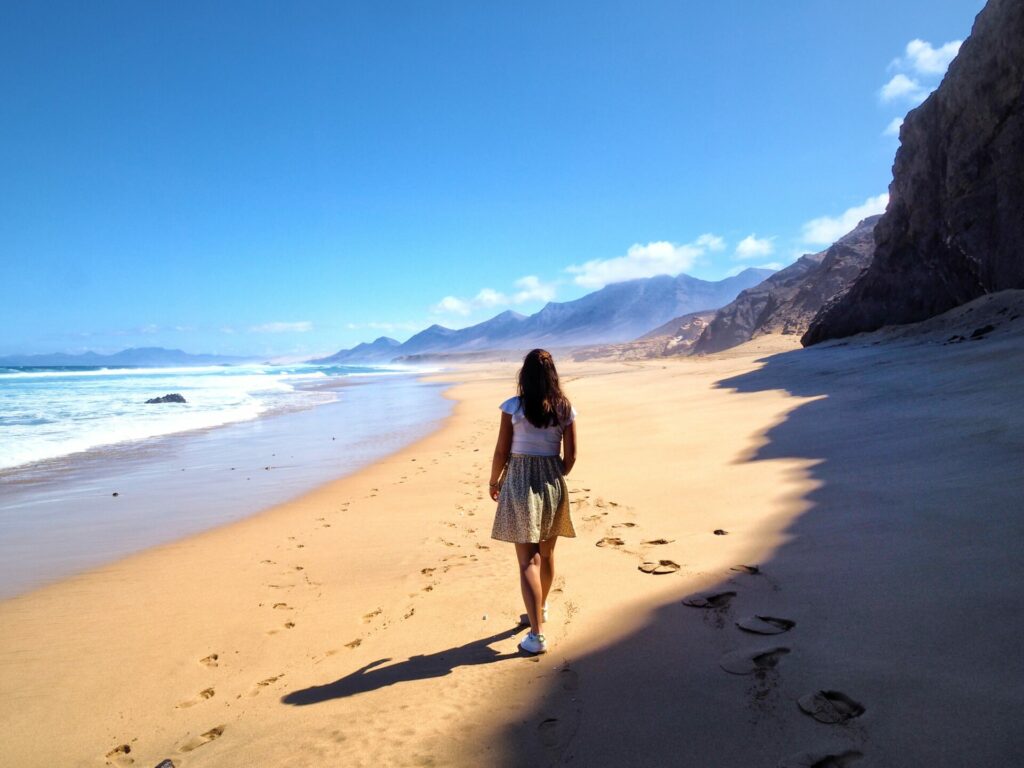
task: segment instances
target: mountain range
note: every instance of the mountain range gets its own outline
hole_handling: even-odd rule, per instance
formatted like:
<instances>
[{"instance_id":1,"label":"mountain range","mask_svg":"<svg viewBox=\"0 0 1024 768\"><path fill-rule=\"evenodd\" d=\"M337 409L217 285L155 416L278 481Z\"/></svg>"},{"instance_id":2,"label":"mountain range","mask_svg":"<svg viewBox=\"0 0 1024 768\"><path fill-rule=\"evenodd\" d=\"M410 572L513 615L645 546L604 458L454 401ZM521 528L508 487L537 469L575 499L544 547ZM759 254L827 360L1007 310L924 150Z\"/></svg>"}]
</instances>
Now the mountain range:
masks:
<instances>
[{"instance_id":1,"label":"mountain range","mask_svg":"<svg viewBox=\"0 0 1024 768\"><path fill-rule=\"evenodd\" d=\"M633 339L679 315L719 307L730 302L743 290L759 283L772 274L772 270L749 268L734 276L718 281L705 281L683 274L674 277L665 275L613 283L573 301L549 303L535 314L527 316L511 311L505 311L486 321L461 329L453 329L434 324L402 343L385 337L310 362L323 363L385 362L406 357L504 349L524 349L537 346L562 347L621 342Z\"/></svg>"}]
</instances>

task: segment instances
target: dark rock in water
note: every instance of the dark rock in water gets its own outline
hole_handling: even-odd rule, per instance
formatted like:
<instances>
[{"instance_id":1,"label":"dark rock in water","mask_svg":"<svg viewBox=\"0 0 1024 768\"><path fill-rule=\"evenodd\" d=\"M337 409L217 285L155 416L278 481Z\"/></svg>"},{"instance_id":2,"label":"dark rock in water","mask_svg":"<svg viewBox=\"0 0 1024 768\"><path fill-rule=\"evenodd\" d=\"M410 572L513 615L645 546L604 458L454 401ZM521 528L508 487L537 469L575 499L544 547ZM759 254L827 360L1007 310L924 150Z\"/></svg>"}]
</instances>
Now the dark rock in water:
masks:
<instances>
[{"instance_id":1,"label":"dark rock in water","mask_svg":"<svg viewBox=\"0 0 1024 768\"><path fill-rule=\"evenodd\" d=\"M112 497L117 497L119 496L119 492L113 492L112 495Z\"/></svg>"},{"instance_id":2,"label":"dark rock in water","mask_svg":"<svg viewBox=\"0 0 1024 768\"><path fill-rule=\"evenodd\" d=\"M874 330L886 325L911 323L929 318L988 293L1024 287L1024 24L1024 4L1018 0L989 0L938 89L919 107L908 114L900 131L901 145L895 157L888 209L875 228L876 251L871 265L842 298L822 309L801 341L806 345Z\"/></svg>"},{"instance_id":3,"label":"dark rock in water","mask_svg":"<svg viewBox=\"0 0 1024 768\"><path fill-rule=\"evenodd\" d=\"M767 278L761 283L740 293L735 300L718 311L693 345L693 351L698 354L718 352L738 345L767 333L803 334L822 307L847 291L871 261L875 250L874 229L881 216L872 216L860 221L855 228L824 251L803 256L793 264Z\"/></svg>"},{"instance_id":4,"label":"dark rock in water","mask_svg":"<svg viewBox=\"0 0 1024 768\"><path fill-rule=\"evenodd\" d=\"M185 403L187 402L181 394L176 393L172 393L159 397L150 399L146 401L146 404L177 403Z\"/></svg>"},{"instance_id":5,"label":"dark rock in water","mask_svg":"<svg viewBox=\"0 0 1024 768\"><path fill-rule=\"evenodd\" d=\"M175 768L174 762L170 759L165 759L159 763L155 768Z\"/></svg>"}]
</instances>

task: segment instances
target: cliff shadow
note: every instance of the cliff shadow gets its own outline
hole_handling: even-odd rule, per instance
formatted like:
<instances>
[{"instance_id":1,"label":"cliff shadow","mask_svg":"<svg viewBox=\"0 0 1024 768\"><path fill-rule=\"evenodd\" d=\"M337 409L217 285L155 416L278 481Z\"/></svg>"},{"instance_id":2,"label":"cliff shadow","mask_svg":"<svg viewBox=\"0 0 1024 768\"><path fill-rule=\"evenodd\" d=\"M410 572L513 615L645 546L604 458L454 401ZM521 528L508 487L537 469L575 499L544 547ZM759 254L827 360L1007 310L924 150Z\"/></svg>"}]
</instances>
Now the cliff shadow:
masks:
<instances>
[{"instance_id":1,"label":"cliff shadow","mask_svg":"<svg viewBox=\"0 0 1024 768\"><path fill-rule=\"evenodd\" d=\"M1020 585L1024 570L1016 542L1024 531L1018 510L1024 495L1024 413L1005 353L979 345L957 348L858 345L805 349L764 358L762 368L715 383L739 396L778 389L808 399L765 433L759 448L738 453L736 463L795 457L808 460L813 490L801 496L807 510L786 525L782 544L752 573L724 570L716 584L701 594L736 593L702 609L683 604L695 595L683 592L653 609L641 630L595 652L568 660L575 686L567 692L557 669L549 673L527 717L502 729L496 746L502 765L661 766L900 765L1010 764L1024 756L1024 741L1014 723L1011 679L1024 679L1024 670L1017 651L1022 621L1005 619L1024 616ZM803 712L797 701L826 689L849 699L816 700L825 715L865 711L841 724L826 724ZM749 634L734 623L753 614L794 620L791 630L775 635ZM1009 363L1024 372L1024 345L1016 345ZM622 579L649 579L625 563Z\"/></svg>"}]
</instances>

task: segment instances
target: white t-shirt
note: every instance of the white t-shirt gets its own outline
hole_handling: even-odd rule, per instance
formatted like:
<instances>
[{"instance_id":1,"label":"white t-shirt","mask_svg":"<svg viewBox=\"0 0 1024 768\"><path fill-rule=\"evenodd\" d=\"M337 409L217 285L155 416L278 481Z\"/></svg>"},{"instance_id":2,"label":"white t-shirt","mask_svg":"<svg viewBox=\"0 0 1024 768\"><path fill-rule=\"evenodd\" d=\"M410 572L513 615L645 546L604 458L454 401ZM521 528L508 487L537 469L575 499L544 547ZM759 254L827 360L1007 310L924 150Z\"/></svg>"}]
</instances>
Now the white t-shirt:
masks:
<instances>
[{"instance_id":1,"label":"white t-shirt","mask_svg":"<svg viewBox=\"0 0 1024 768\"><path fill-rule=\"evenodd\" d=\"M539 456L560 456L560 446L564 427L574 422L577 412L573 407L565 424L540 428L536 427L527 420L518 396L507 399L501 405L499 410L511 416L513 428L513 437L511 453Z\"/></svg>"}]
</instances>

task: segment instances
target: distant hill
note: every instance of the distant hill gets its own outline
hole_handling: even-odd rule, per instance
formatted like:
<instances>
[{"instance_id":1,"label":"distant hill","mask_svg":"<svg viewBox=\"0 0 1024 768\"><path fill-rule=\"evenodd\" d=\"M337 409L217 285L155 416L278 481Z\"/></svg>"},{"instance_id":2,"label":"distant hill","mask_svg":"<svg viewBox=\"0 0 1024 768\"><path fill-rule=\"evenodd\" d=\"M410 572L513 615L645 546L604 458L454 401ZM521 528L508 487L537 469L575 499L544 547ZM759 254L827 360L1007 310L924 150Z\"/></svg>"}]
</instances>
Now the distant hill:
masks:
<instances>
[{"instance_id":1,"label":"distant hill","mask_svg":"<svg viewBox=\"0 0 1024 768\"><path fill-rule=\"evenodd\" d=\"M685 275L673 277L664 275L611 284L573 301L549 303L530 317L509 310L468 328L452 329L434 324L397 347L379 347L371 351L381 357L359 357L380 341L355 347L317 361L378 362L389 359L429 355L467 353L489 350L527 349L534 346L567 347L628 341L673 318L687 313L715 309L733 300L740 291L757 284L773 273L770 269L748 269L738 275L719 281L705 281Z\"/></svg>"},{"instance_id":2,"label":"distant hill","mask_svg":"<svg viewBox=\"0 0 1024 768\"><path fill-rule=\"evenodd\" d=\"M345 349L327 357L310 360L309 362L315 364L336 364L386 362L391 360L396 354L395 350L400 346L400 342L392 338L382 336L370 343L362 343L350 349Z\"/></svg>"},{"instance_id":3,"label":"distant hill","mask_svg":"<svg viewBox=\"0 0 1024 768\"><path fill-rule=\"evenodd\" d=\"M579 361L601 358L623 360L644 359L674 355L684 355L689 352L700 335L715 316L716 310L691 313L676 318L630 342L596 345L579 348L573 351L573 359Z\"/></svg>"},{"instance_id":4,"label":"distant hill","mask_svg":"<svg viewBox=\"0 0 1024 768\"><path fill-rule=\"evenodd\" d=\"M713 353L736 346L764 334L804 334L815 316L825 304L844 294L865 268L870 264L875 250L874 229L880 217L876 215L865 219L825 251L803 256L790 266L772 275L758 285L744 291L731 303L719 310L693 346L694 353Z\"/></svg>"},{"instance_id":5,"label":"distant hill","mask_svg":"<svg viewBox=\"0 0 1024 768\"><path fill-rule=\"evenodd\" d=\"M13 367L39 366L46 367L82 366L119 367L156 367L179 366L220 365L238 364L252 361L252 358L205 354L190 354L181 350L156 347L131 348L107 355L90 352L79 354L54 353L50 354L18 355L0 357L0 366Z\"/></svg>"}]
</instances>

